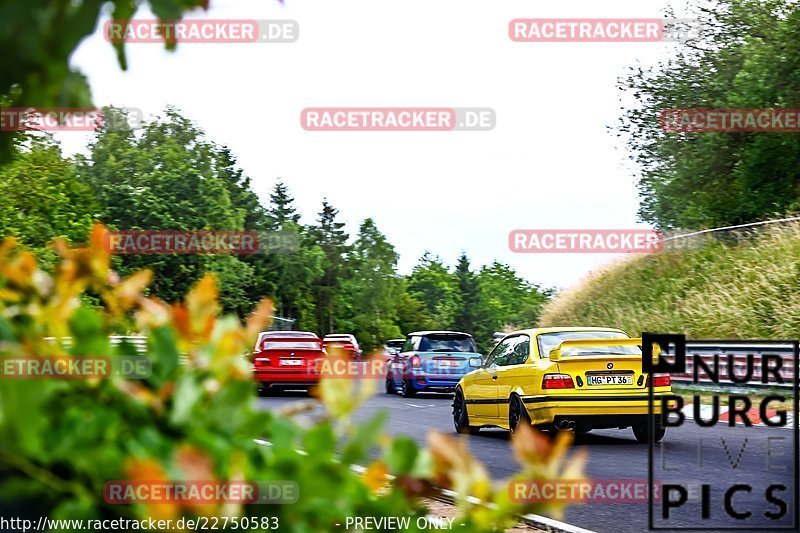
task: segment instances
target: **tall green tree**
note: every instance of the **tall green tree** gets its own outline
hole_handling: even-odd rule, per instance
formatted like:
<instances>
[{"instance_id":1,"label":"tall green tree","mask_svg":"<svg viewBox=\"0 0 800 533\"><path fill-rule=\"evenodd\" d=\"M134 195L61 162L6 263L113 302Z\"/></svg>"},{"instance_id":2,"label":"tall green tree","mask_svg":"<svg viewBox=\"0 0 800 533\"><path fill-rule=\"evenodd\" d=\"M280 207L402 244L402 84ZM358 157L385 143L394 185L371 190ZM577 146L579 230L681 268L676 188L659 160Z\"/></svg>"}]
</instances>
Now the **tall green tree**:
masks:
<instances>
[{"instance_id":1,"label":"tall green tree","mask_svg":"<svg viewBox=\"0 0 800 533\"><path fill-rule=\"evenodd\" d=\"M338 310L336 306L338 292L342 283L349 275L346 263L346 256L349 250L347 243L349 236L344 230L344 223L337 221L338 210L329 203L323 198L322 209L318 215L317 224L308 229L311 240L319 246L325 254L324 273L314 286L317 316L317 320L322 334L334 332L335 326L335 320Z\"/></svg>"},{"instance_id":2,"label":"tall green tree","mask_svg":"<svg viewBox=\"0 0 800 533\"><path fill-rule=\"evenodd\" d=\"M179 230L244 230L248 204L242 191L242 174L232 169L233 162L229 153L206 139L204 132L173 108L167 108L164 116L145 123L140 135L134 135L130 127L100 131L91 146L90 155L79 167L80 178L92 187L99 205L98 218L115 230L151 230L156 231ZM151 290L166 301L179 301L192 285L207 272L215 272L220 279L220 299L226 312L248 313L259 296L247 293L253 282L253 268L234 255L178 255L172 254L142 255L118 255L115 260L121 273L125 274L144 268L152 269L155 275ZM115 123L125 125L124 117L114 117ZM108 115L113 117L118 111L109 108Z\"/></svg>"},{"instance_id":3,"label":"tall green tree","mask_svg":"<svg viewBox=\"0 0 800 533\"><path fill-rule=\"evenodd\" d=\"M639 187L641 197L640 218L663 229L691 229L749 222L800 209L800 137L797 133L751 132L703 133L668 133L661 128L661 113L667 109L713 108L800 108L800 10L797 0L720 0L698 9L700 37L678 47L670 59L652 68L635 67L620 83L627 109L620 120L618 129L641 172Z\"/></svg>"},{"instance_id":4,"label":"tall green tree","mask_svg":"<svg viewBox=\"0 0 800 533\"><path fill-rule=\"evenodd\" d=\"M400 336L401 332L397 324L397 301L400 295L400 284L396 269L398 256L394 248L372 219L368 218L361 223L349 259L354 274L346 284L346 290L350 303L349 307L350 315L339 323L344 331L355 333L365 351L371 351L387 339Z\"/></svg>"},{"instance_id":5,"label":"tall green tree","mask_svg":"<svg viewBox=\"0 0 800 533\"><path fill-rule=\"evenodd\" d=\"M425 252L413 269L408 279L408 290L411 296L423 303L439 329L453 329L456 322L456 317L463 305L461 294L457 280L438 256Z\"/></svg>"},{"instance_id":6,"label":"tall green tree","mask_svg":"<svg viewBox=\"0 0 800 533\"><path fill-rule=\"evenodd\" d=\"M298 244L297 248L271 250L263 257L264 275L270 285L269 294L274 298L276 311L280 316L295 319L295 328L318 332L320 328L316 311L316 302L313 289L315 282L324 275L325 254L309 234L309 230L300 223L300 217L287 185L280 179L275 185L270 195L270 202L266 208L266 216L270 231L280 232L282 238Z\"/></svg>"},{"instance_id":7,"label":"tall green tree","mask_svg":"<svg viewBox=\"0 0 800 533\"><path fill-rule=\"evenodd\" d=\"M550 292L519 277L513 269L507 265L495 261L482 267L477 274L476 321L475 337L480 348L485 351L491 347L492 334L503 329L520 329L533 327L537 324L539 315L544 304L549 298Z\"/></svg>"},{"instance_id":8,"label":"tall green tree","mask_svg":"<svg viewBox=\"0 0 800 533\"><path fill-rule=\"evenodd\" d=\"M27 136L20 144L10 165L0 168L0 235L13 236L21 243L40 252L43 259L53 255L44 249L55 237L64 237L74 244L85 240L98 207L91 187L79 177L73 160L64 157L59 146L50 136Z\"/></svg>"},{"instance_id":9,"label":"tall green tree","mask_svg":"<svg viewBox=\"0 0 800 533\"><path fill-rule=\"evenodd\" d=\"M466 254L462 252L458 259L454 274L457 281L460 295L461 305L456 312L454 323L454 328L460 331L471 333L474 332L476 325L475 307L477 302L478 290L477 280L470 268L470 261Z\"/></svg>"},{"instance_id":10,"label":"tall green tree","mask_svg":"<svg viewBox=\"0 0 800 533\"><path fill-rule=\"evenodd\" d=\"M270 253L265 274L274 287L272 294L277 314L295 320L294 328L319 333L320 329L316 314L316 303L313 290L314 284L324 273L325 255L321 248L308 240L305 227L291 221L283 223L282 234L301 244L296 249L280 250Z\"/></svg>"},{"instance_id":11,"label":"tall green tree","mask_svg":"<svg viewBox=\"0 0 800 533\"><path fill-rule=\"evenodd\" d=\"M397 317L397 324L401 333L401 337L415 331L433 330L438 327L436 321L429 311L425 304L410 294L407 288L407 280L403 278L400 292L395 304L395 310Z\"/></svg>"},{"instance_id":12,"label":"tall green tree","mask_svg":"<svg viewBox=\"0 0 800 533\"><path fill-rule=\"evenodd\" d=\"M274 243L287 237L281 232L276 235L272 228L272 222L266 209L253 189L251 178L238 167L235 157L227 147L221 147L216 151L215 169L226 188L232 204L243 220L243 229L255 232L259 242L259 253L242 255L238 258L252 270L252 274L242 286L247 296L245 301L259 301L265 297L275 297L278 289L276 281L269 275L276 253L283 253L289 251L283 248L277 249Z\"/></svg>"},{"instance_id":13,"label":"tall green tree","mask_svg":"<svg viewBox=\"0 0 800 533\"><path fill-rule=\"evenodd\" d=\"M294 199L289 192L288 188L282 180L278 180L274 186L270 196L270 204L267 212L267 216L270 221L272 229L281 229L288 223L299 224L300 216L294 205Z\"/></svg>"}]
</instances>

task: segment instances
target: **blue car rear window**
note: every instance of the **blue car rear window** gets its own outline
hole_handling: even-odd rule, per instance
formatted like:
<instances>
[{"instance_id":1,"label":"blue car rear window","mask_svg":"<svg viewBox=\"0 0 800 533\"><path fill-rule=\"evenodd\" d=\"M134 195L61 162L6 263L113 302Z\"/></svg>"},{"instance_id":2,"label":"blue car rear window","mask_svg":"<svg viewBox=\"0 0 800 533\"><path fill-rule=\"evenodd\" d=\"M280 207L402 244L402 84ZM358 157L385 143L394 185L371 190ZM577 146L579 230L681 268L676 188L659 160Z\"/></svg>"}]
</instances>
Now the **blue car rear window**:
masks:
<instances>
[{"instance_id":1,"label":"blue car rear window","mask_svg":"<svg viewBox=\"0 0 800 533\"><path fill-rule=\"evenodd\" d=\"M453 336L437 335L435 336L426 336L422 337L419 347L419 352L476 352L476 347L474 341L471 337L463 336Z\"/></svg>"}]
</instances>

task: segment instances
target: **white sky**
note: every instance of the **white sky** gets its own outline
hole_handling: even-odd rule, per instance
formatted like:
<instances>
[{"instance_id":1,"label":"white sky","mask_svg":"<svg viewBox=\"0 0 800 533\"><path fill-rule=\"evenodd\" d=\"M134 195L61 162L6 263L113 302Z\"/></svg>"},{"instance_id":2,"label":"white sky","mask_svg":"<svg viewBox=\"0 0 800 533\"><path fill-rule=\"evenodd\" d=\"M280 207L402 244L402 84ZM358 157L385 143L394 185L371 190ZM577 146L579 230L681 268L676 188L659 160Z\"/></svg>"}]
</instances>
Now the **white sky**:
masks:
<instances>
[{"instance_id":1,"label":"white sky","mask_svg":"<svg viewBox=\"0 0 800 533\"><path fill-rule=\"evenodd\" d=\"M102 37L102 26L78 48L71 61L88 76L96 105L136 106L151 116L171 103L199 124L213 141L230 147L264 200L278 176L287 182L306 223L314 221L324 195L338 210L353 236L361 219L372 216L400 253L400 271L407 274L426 249L452 264L464 249L475 265L501 260L535 283L565 287L615 256L592 254L514 254L507 249L508 231L518 228L636 228L637 201L634 172L622 143L606 129L616 123L620 105L616 82L628 65L656 63L678 45L662 43L513 43L507 36L508 21L515 18L661 18L667 0L482 1L472 0L285 0L211 0L210 11L195 16L208 18L293 19L300 24L300 40L290 44L181 44L173 54L157 44L128 44L129 71L121 72L110 44ZM299 125L303 107L419 107L492 107L497 113L497 128L488 132L305 132ZM81 150L86 138L79 133L60 134L67 153ZM141 10L136 18L152 17Z\"/></svg>"}]
</instances>

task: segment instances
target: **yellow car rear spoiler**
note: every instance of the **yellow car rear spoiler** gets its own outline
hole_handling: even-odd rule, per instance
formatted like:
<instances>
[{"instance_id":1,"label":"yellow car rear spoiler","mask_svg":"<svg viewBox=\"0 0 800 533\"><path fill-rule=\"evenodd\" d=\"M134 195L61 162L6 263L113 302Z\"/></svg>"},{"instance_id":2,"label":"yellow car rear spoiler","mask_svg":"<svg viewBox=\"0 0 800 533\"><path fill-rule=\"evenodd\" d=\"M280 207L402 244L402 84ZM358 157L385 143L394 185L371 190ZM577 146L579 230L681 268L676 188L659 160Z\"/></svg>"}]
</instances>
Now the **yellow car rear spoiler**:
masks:
<instances>
[{"instance_id":1,"label":"yellow car rear spoiler","mask_svg":"<svg viewBox=\"0 0 800 533\"><path fill-rule=\"evenodd\" d=\"M618 338L614 339L604 338L598 338L596 339L588 339L570 340L564 341L550 351L549 358L552 361L558 361L562 359L562 351L567 348L590 347L617 346L639 346L643 343L641 338ZM653 364L658 364L661 351L660 347L657 343L653 343L652 358Z\"/></svg>"}]
</instances>

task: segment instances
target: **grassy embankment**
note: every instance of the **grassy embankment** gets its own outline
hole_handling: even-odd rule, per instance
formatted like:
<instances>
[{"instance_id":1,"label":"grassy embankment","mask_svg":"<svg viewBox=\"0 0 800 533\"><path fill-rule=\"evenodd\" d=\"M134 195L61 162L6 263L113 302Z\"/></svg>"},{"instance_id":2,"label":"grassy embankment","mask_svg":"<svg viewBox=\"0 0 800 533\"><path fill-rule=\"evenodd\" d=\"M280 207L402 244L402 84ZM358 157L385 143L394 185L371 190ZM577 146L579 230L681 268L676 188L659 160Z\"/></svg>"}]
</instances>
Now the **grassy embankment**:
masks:
<instances>
[{"instance_id":1,"label":"grassy embankment","mask_svg":"<svg viewBox=\"0 0 800 533\"><path fill-rule=\"evenodd\" d=\"M544 308L540 321L542 326L575 325L619 327L635 337L646 331L669 333L685 333L688 339L800 339L800 225L771 228L755 238L733 245L715 241L702 243L694 249L666 251L654 255L626 257L592 274L575 286L560 293ZM683 392L699 393L701 402L707 403L707 393L683 386Z\"/></svg>"},{"instance_id":2,"label":"grassy embankment","mask_svg":"<svg viewBox=\"0 0 800 533\"><path fill-rule=\"evenodd\" d=\"M575 286L562 292L544 308L540 321L541 325L577 325L618 327L637 337L643 331L686 334L689 339L717 338L736 339L800 339L800 225L769 228L756 237L737 244L725 244L715 241L698 244L695 249L663 251L657 254L633 256L622 259L592 274Z\"/></svg>"}]
</instances>

